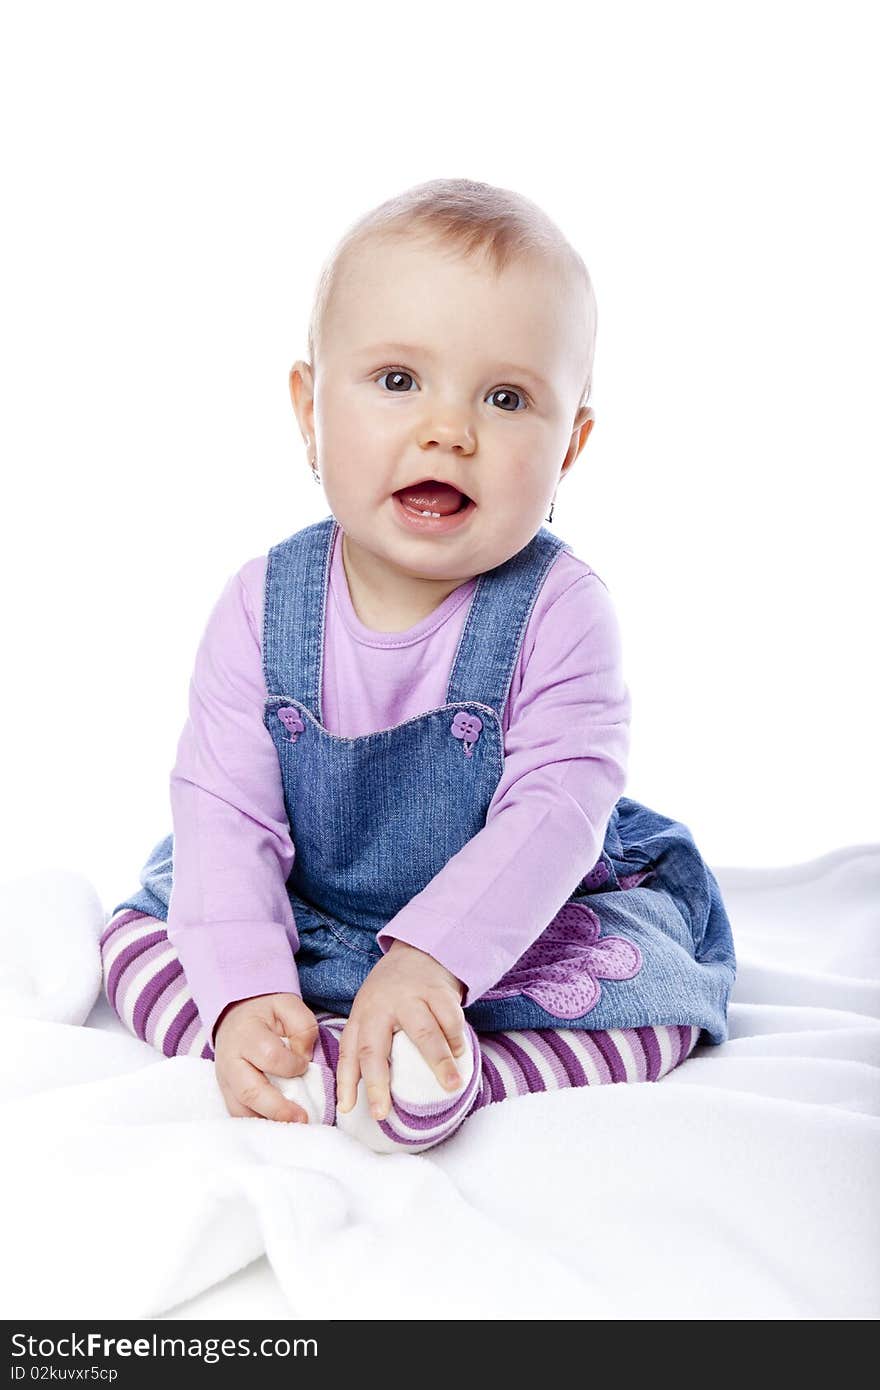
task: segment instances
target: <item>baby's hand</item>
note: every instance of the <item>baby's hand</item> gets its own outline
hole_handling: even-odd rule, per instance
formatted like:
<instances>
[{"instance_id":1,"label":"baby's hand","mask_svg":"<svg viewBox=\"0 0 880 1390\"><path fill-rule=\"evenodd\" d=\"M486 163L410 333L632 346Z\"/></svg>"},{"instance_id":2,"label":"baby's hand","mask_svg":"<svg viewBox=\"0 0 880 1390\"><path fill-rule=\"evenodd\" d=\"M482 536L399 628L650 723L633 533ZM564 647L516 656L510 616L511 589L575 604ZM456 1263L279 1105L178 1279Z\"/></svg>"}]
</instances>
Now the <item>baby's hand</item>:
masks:
<instances>
[{"instance_id":1,"label":"baby's hand","mask_svg":"<svg viewBox=\"0 0 880 1390\"><path fill-rule=\"evenodd\" d=\"M265 1073L286 1077L302 1076L310 1062L319 1031L315 1016L299 996L291 993L275 993L242 1000L227 1006L215 1031L215 1074L229 1113L234 1116L258 1116L276 1120L308 1122L308 1116L303 1107L285 1098L279 1089L268 1080ZM289 1049L281 1040L283 1035L289 1039Z\"/></svg>"},{"instance_id":2,"label":"baby's hand","mask_svg":"<svg viewBox=\"0 0 880 1390\"><path fill-rule=\"evenodd\" d=\"M463 1083L452 1057L464 1053L464 1016L461 1003L466 987L446 968L427 953L396 939L385 955L373 967L357 994L341 1038L337 1077L337 1109L346 1114L355 1104L359 1079L362 1074L374 1119L384 1119L391 1107L389 1058L394 1031L405 1031L444 1086L453 1091Z\"/></svg>"}]
</instances>

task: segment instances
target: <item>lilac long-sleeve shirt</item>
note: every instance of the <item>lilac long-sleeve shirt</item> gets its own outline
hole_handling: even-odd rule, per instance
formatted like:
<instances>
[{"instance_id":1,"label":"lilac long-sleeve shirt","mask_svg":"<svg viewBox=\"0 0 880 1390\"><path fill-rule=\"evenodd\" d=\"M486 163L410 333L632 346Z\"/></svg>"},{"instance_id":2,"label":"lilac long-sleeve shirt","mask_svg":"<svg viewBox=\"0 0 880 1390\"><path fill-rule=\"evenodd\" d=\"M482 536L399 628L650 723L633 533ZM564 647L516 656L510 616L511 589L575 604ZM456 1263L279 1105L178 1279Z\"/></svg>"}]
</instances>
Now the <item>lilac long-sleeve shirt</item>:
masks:
<instances>
[{"instance_id":1,"label":"lilac long-sleeve shirt","mask_svg":"<svg viewBox=\"0 0 880 1390\"><path fill-rule=\"evenodd\" d=\"M465 984L465 1007L497 982L539 936L601 854L608 818L626 783L631 697L623 676L619 627L607 587L586 563L564 550L551 566L527 624L503 716L505 766L482 828L377 935L383 954L396 938L428 952ZM285 885L296 856L284 803L278 755L261 716L267 693L260 655L267 556L250 559L229 579L210 614L196 654L189 696L189 710L169 782L176 853L167 927L209 1037L227 1003L261 994L301 991L294 956L300 941ZM476 578L459 586L427 617L406 631L382 633L364 626L355 612L345 575L339 527L331 563L325 630L323 717L330 732L351 738L386 729L442 704Z\"/></svg>"}]
</instances>

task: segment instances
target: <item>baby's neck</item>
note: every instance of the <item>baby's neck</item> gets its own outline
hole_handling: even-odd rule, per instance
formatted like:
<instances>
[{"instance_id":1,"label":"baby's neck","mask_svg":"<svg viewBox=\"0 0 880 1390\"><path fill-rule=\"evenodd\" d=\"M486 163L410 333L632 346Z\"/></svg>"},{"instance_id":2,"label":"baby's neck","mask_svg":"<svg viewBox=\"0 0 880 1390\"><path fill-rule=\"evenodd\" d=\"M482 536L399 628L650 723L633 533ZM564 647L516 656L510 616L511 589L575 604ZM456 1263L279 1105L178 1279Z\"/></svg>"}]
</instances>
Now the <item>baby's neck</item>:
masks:
<instances>
[{"instance_id":1,"label":"baby's neck","mask_svg":"<svg viewBox=\"0 0 880 1390\"><path fill-rule=\"evenodd\" d=\"M418 624L435 611L449 594L468 581L468 577L453 580L435 581L393 572L381 561L351 542L344 531L341 538L341 556L352 605L359 620L364 626L381 633L391 633L405 631Z\"/></svg>"}]
</instances>

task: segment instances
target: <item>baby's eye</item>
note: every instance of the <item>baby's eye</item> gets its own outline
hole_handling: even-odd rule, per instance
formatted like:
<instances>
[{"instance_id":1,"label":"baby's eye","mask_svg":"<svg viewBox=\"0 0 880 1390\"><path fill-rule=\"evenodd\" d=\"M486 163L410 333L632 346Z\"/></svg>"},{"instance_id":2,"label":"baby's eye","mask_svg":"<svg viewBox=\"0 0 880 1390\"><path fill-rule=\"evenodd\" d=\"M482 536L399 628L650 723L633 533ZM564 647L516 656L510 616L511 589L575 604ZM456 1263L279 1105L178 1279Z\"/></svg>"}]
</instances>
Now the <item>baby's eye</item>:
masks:
<instances>
[{"instance_id":1,"label":"baby's eye","mask_svg":"<svg viewBox=\"0 0 880 1390\"><path fill-rule=\"evenodd\" d=\"M381 381L383 377L388 377L396 379L404 378L413 383L413 378L409 373L399 369L385 369L376 380ZM404 390L396 393L404 394L408 392Z\"/></svg>"},{"instance_id":2,"label":"baby's eye","mask_svg":"<svg viewBox=\"0 0 880 1390\"><path fill-rule=\"evenodd\" d=\"M527 403L521 393L511 388L503 387L501 388L496 388L490 394L490 396L499 396L509 398L514 397L521 402L524 407L527 408ZM517 413L516 407L511 411L507 411L507 413Z\"/></svg>"},{"instance_id":3,"label":"baby's eye","mask_svg":"<svg viewBox=\"0 0 880 1390\"><path fill-rule=\"evenodd\" d=\"M404 385L402 389L397 388L402 379L414 385L414 377L408 372L401 369L386 369L375 378L379 382L388 377L395 385L389 385L389 393L405 394L409 393L409 388ZM500 396L509 400L514 397L524 409L529 407L522 393L511 388L503 387L494 389L488 396ZM514 406L512 410L503 404L500 408L504 409L506 413L517 413L518 407Z\"/></svg>"}]
</instances>

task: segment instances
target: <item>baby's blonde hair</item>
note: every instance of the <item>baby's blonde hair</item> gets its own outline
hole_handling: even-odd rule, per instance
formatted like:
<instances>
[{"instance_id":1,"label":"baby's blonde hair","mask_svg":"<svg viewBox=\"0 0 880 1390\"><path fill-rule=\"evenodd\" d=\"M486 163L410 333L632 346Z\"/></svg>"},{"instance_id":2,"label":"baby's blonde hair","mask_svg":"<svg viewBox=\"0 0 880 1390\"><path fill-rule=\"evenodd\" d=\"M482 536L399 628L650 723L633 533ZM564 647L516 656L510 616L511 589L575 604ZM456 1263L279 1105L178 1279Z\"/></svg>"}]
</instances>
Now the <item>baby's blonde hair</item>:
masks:
<instances>
[{"instance_id":1,"label":"baby's blonde hair","mask_svg":"<svg viewBox=\"0 0 880 1390\"><path fill-rule=\"evenodd\" d=\"M389 239L402 234L424 232L468 257L484 254L498 272L521 256L541 254L572 277L575 290L582 289L586 352L583 387L578 409L588 402L591 390L597 318L596 303L592 282L585 262L556 225L539 206L518 192L467 179L439 178L414 186L382 203L350 225L321 269L308 330L309 361L316 366L329 304L350 257L367 241Z\"/></svg>"}]
</instances>

